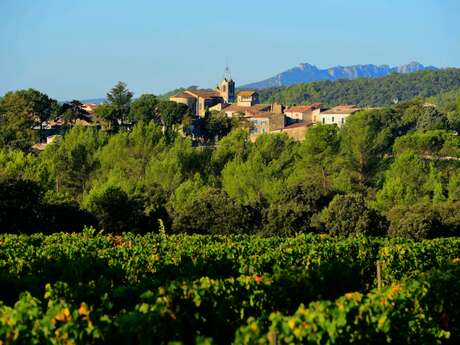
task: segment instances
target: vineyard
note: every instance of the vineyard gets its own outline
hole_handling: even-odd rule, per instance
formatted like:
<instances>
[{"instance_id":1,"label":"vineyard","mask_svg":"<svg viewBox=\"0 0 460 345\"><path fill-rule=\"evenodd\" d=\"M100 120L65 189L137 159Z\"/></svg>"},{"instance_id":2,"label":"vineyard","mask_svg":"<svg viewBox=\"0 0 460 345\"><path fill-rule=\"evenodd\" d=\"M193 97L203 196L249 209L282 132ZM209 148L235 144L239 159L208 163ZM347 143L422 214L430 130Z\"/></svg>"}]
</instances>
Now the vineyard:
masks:
<instances>
[{"instance_id":1,"label":"vineyard","mask_svg":"<svg viewBox=\"0 0 460 345\"><path fill-rule=\"evenodd\" d=\"M460 239L448 238L416 242L408 240L363 237L339 239L321 235L299 235L294 238L242 236L218 236L146 234L105 235L90 228L79 234L27 235L0 235L0 344L240 344L386 344L459 344L460 337Z\"/></svg>"}]
</instances>

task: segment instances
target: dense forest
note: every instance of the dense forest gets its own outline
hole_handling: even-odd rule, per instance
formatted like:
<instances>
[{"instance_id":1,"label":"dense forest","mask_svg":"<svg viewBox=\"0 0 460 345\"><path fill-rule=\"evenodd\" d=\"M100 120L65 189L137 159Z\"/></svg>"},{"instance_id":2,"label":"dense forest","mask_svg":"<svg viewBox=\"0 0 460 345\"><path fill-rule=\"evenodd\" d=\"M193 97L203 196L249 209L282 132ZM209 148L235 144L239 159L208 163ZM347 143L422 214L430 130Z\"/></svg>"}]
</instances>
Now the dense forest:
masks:
<instances>
[{"instance_id":1,"label":"dense forest","mask_svg":"<svg viewBox=\"0 0 460 345\"><path fill-rule=\"evenodd\" d=\"M198 142L181 129L186 115L172 116L184 110L171 102L156 100L154 96L144 95L131 102L132 94L122 87L129 102L117 107L116 98L110 103L102 105L95 112L107 116L109 125L104 129L78 126L70 122L65 135L40 153L30 152L29 146L17 144L30 135L30 127L17 125L17 120L28 118L10 115L27 113L30 90L7 94L0 102L0 106L4 127L0 157L0 219L3 232L30 232L79 231L87 224L116 233L127 231L142 233L156 231L163 225L168 233L291 235L301 232L328 233L334 235L362 234L400 236L419 239L460 234L460 220L455 212L460 206L460 96L459 90L442 93L427 100L417 99L388 107L362 111L352 117L341 130L336 126L318 125L309 129L303 142L294 142L284 135L260 135L255 142L248 141L248 133L238 124L213 113L200 122L210 133L206 142ZM124 112L132 127L120 126L116 116ZM409 78L427 77L433 72L425 72ZM456 70L438 72L455 76Z\"/></svg>"},{"instance_id":2,"label":"dense forest","mask_svg":"<svg viewBox=\"0 0 460 345\"><path fill-rule=\"evenodd\" d=\"M261 102L279 102L283 104L300 104L316 102L321 102L325 106L333 106L339 104L354 104L367 107L378 106L389 106L395 101L408 101L416 97L428 97L460 87L460 69L451 68L442 70L430 71L422 71L410 74L394 74L381 78L361 78L353 80L323 81L300 84L287 87L278 87L259 90Z\"/></svg>"}]
</instances>

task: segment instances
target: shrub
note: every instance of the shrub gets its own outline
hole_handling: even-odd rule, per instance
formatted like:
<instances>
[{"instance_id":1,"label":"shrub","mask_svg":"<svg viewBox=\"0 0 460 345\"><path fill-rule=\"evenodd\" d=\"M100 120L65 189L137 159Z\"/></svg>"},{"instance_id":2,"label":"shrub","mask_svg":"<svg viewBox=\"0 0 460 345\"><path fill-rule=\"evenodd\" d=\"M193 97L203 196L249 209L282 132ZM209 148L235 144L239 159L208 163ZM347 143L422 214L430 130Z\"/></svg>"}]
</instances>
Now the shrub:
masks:
<instances>
[{"instance_id":1,"label":"shrub","mask_svg":"<svg viewBox=\"0 0 460 345\"><path fill-rule=\"evenodd\" d=\"M138 202L129 198L126 192L116 186L108 185L98 189L93 189L86 198L85 202L86 208L96 216L100 227L107 230L120 233L126 231L131 231L138 232L143 229L143 225L146 221L142 205Z\"/></svg>"},{"instance_id":2,"label":"shrub","mask_svg":"<svg viewBox=\"0 0 460 345\"><path fill-rule=\"evenodd\" d=\"M242 232L247 232L249 224L251 224L250 215L250 207L244 207L238 204L223 191L219 189L206 187L197 188L199 189L190 192L185 199L181 198L176 192L176 198L173 199L172 206L173 230L176 232L199 233L204 234L228 234Z\"/></svg>"},{"instance_id":3,"label":"shrub","mask_svg":"<svg viewBox=\"0 0 460 345\"><path fill-rule=\"evenodd\" d=\"M382 225L383 220L377 212L371 209L366 205L366 201L363 195L355 193L354 194L336 195L329 205L324 211L322 218L326 231L335 236L347 236L355 234L378 235L382 232L383 224Z\"/></svg>"},{"instance_id":4,"label":"shrub","mask_svg":"<svg viewBox=\"0 0 460 345\"><path fill-rule=\"evenodd\" d=\"M411 238L416 240L427 239L438 237L451 236L460 234L460 217L456 214L460 206L460 202L445 202L434 204L427 202L422 202L412 205L399 205L390 210L387 214L387 218L390 222L389 231L389 236L398 237Z\"/></svg>"},{"instance_id":5,"label":"shrub","mask_svg":"<svg viewBox=\"0 0 460 345\"><path fill-rule=\"evenodd\" d=\"M42 191L38 184L34 182L26 180L18 180L9 178L0 181L0 227L2 232L15 233L28 233L39 230L37 224L40 216L42 197Z\"/></svg>"},{"instance_id":6,"label":"shrub","mask_svg":"<svg viewBox=\"0 0 460 345\"><path fill-rule=\"evenodd\" d=\"M311 218L316 214L320 212L322 208L326 206L330 198L322 189L312 185L308 185L298 184L287 188L277 201L272 202L270 206L263 211L263 222L264 226L263 233L267 235L271 235L290 236L300 232L310 232L315 230L311 223Z\"/></svg>"}]
</instances>

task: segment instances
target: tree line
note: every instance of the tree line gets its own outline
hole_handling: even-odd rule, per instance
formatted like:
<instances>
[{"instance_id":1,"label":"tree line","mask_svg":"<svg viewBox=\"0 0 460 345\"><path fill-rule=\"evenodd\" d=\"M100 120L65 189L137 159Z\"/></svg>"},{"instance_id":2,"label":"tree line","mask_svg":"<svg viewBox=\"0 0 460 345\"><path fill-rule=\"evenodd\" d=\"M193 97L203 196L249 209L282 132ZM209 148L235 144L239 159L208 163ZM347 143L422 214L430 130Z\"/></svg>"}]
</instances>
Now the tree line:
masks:
<instances>
[{"instance_id":1,"label":"tree line","mask_svg":"<svg viewBox=\"0 0 460 345\"><path fill-rule=\"evenodd\" d=\"M70 125L62 139L51 143L42 153L30 152L28 145L18 145L17 139L25 139L30 133L30 127L15 126L15 135L2 137L0 153L0 222L4 232L29 232L80 231L84 225L92 225L116 233L127 231L144 233L164 227L170 232L217 234L243 233L290 236L300 232L330 233L338 236L355 234L403 236L417 239L460 234L460 219L456 212L460 205L460 145L458 133L460 121L460 94L453 92L439 95L427 101L418 99L384 108L362 111L350 117L343 129L330 125L317 125L310 128L303 142L295 142L283 134L263 134L252 143L242 125L219 114L209 114L203 119L192 119L194 128L201 128L202 139L216 145L197 145L184 125L188 116L186 108L171 102L158 100L154 95L144 95L135 100L126 86L118 84L111 92L113 99L97 108L96 113L108 124L101 128ZM20 119L33 112L21 103L12 102L12 98L24 101L25 90L6 94L0 101L1 134L12 129L16 116Z\"/></svg>"},{"instance_id":2,"label":"tree line","mask_svg":"<svg viewBox=\"0 0 460 345\"><path fill-rule=\"evenodd\" d=\"M434 71L421 71L409 74L394 74L380 78L360 78L352 80L321 81L299 84L287 87L276 87L258 90L262 102L278 102L284 104L299 104L319 102L326 106L334 106L340 104L354 104L365 107L380 106L389 106L395 102L409 101L415 97L427 98L445 91L456 89L460 87L460 69L451 68Z\"/></svg>"},{"instance_id":3,"label":"tree line","mask_svg":"<svg viewBox=\"0 0 460 345\"><path fill-rule=\"evenodd\" d=\"M67 102L58 102L47 95L35 89L20 90L6 93L0 100L0 146L15 148L25 151L30 151L33 144L44 141L47 135L43 126L53 121L60 120L61 125L56 133L63 134L82 120L88 121L100 127L106 132L114 134L121 130L130 130L134 124L141 121L154 123L160 126L166 138L171 139L179 129L185 134L193 137L196 142L205 143L212 143L217 139L229 133L233 127L242 125L244 121L239 118L230 119L218 112L208 113L202 118L194 118L186 105L173 102L151 94L143 94L134 100L134 95L123 82L118 82L107 94L107 102L101 104L96 107L94 116L91 116L79 100L74 100Z\"/></svg>"}]
</instances>

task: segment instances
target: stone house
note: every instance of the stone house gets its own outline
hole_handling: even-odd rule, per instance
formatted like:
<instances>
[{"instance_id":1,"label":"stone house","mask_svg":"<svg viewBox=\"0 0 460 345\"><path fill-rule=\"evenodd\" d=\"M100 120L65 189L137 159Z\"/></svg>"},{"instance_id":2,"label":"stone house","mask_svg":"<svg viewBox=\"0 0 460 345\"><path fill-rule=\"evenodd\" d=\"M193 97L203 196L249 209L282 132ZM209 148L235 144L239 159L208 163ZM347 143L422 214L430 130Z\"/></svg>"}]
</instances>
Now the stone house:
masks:
<instances>
[{"instance_id":1,"label":"stone house","mask_svg":"<svg viewBox=\"0 0 460 345\"><path fill-rule=\"evenodd\" d=\"M287 118L288 122L294 123L295 122L299 122L314 123L318 121L320 112L320 103L315 103L311 105L304 105L292 106L286 109L284 112Z\"/></svg>"},{"instance_id":2,"label":"stone house","mask_svg":"<svg viewBox=\"0 0 460 345\"><path fill-rule=\"evenodd\" d=\"M259 104L259 96L257 92L253 91L240 91L237 96L237 105L239 106L250 107L256 104Z\"/></svg>"},{"instance_id":3,"label":"stone house","mask_svg":"<svg viewBox=\"0 0 460 345\"><path fill-rule=\"evenodd\" d=\"M284 114L275 113L267 112L261 112L251 116L246 116L246 119L251 123L251 127L249 131L251 141L254 141L257 136L261 134L268 133L273 133L279 131L285 127L285 118Z\"/></svg>"},{"instance_id":4,"label":"stone house","mask_svg":"<svg viewBox=\"0 0 460 345\"><path fill-rule=\"evenodd\" d=\"M340 127L344 125L348 117L357 112L362 110L354 105L340 105L324 111L321 111L319 115L319 119L318 123L327 124L335 124Z\"/></svg>"}]
</instances>

